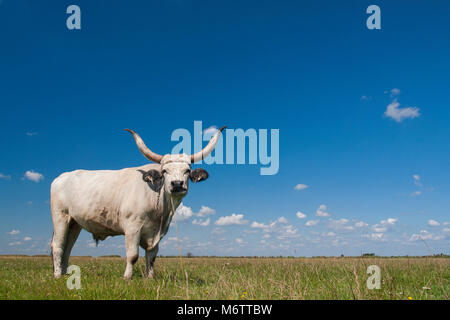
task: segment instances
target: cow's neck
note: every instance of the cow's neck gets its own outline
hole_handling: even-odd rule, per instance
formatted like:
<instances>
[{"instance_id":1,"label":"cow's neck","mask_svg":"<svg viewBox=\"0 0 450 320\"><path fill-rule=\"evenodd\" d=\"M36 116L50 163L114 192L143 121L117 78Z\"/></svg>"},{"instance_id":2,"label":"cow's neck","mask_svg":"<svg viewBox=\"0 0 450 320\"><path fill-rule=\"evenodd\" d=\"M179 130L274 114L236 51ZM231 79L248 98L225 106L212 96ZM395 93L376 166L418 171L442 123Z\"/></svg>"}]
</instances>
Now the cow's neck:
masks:
<instances>
[{"instance_id":1,"label":"cow's neck","mask_svg":"<svg viewBox=\"0 0 450 320\"><path fill-rule=\"evenodd\" d=\"M182 197L175 197L169 193L163 190L161 190L162 195L161 193L160 197L162 197L163 203L163 208L167 208L167 210L165 210L164 215L168 215L171 217L174 215L177 208L180 204L182 200Z\"/></svg>"},{"instance_id":2,"label":"cow's neck","mask_svg":"<svg viewBox=\"0 0 450 320\"><path fill-rule=\"evenodd\" d=\"M161 237L163 237L167 232L173 217L177 208L180 204L182 199L182 197L174 197L168 193L164 193L164 208L168 208L163 212L164 217L162 221L160 236Z\"/></svg>"},{"instance_id":3,"label":"cow's neck","mask_svg":"<svg viewBox=\"0 0 450 320\"><path fill-rule=\"evenodd\" d=\"M173 197L168 193L163 190L163 187L158 196L158 210L161 210L162 214L160 217L159 233L158 231L153 238L152 248L159 243L160 239L167 233L169 227L176 210L180 203L181 203L182 197Z\"/></svg>"}]
</instances>

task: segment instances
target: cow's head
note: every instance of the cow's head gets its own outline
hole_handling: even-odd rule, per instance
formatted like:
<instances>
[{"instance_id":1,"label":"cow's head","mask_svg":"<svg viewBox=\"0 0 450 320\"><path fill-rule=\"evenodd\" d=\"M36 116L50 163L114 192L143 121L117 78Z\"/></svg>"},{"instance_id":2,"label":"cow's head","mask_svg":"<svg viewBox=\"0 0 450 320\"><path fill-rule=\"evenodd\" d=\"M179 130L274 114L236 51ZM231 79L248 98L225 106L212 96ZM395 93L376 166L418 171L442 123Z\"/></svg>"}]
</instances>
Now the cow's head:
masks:
<instances>
[{"instance_id":1,"label":"cow's head","mask_svg":"<svg viewBox=\"0 0 450 320\"><path fill-rule=\"evenodd\" d=\"M207 171L200 169L191 170L191 164L204 159L212 152L222 132L225 127L221 127L216 133L205 148L199 152L192 155L180 154L167 154L163 156L152 152L145 144L139 135L134 131L130 129L124 129L132 134L139 149L146 158L161 165L159 170L151 170L143 173L143 179L153 185L162 185L165 191L173 196L182 197L187 193L189 180L195 183L208 179L208 175Z\"/></svg>"}]
</instances>

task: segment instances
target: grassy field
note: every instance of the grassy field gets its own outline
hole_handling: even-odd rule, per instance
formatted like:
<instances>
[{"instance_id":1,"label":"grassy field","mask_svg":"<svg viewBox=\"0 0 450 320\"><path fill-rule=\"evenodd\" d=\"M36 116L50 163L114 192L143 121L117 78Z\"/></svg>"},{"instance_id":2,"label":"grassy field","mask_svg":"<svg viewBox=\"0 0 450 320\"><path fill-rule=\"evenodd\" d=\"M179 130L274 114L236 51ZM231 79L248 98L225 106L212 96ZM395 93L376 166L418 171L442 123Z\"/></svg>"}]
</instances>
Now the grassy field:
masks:
<instances>
[{"instance_id":1,"label":"grassy field","mask_svg":"<svg viewBox=\"0 0 450 320\"><path fill-rule=\"evenodd\" d=\"M183 272L178 258L157 258L155 268L155 279L143 279L144 261L141 257L135 267L135 274L131 282L121 279L126 264L123 258L106 258L72 257L69 263L78 265L81 269L81 290L68 290L66 284L67 277L55 280L52 276L52 266L50 257L34 257L0 256L0 299L249 299L435 299L449 299L450 277L450 258L278 258L183 258ZM365 285L369 276L366 272L368 265L378 265L381 269L381 288L370 290Z\"/></svg>"}]
</instances>

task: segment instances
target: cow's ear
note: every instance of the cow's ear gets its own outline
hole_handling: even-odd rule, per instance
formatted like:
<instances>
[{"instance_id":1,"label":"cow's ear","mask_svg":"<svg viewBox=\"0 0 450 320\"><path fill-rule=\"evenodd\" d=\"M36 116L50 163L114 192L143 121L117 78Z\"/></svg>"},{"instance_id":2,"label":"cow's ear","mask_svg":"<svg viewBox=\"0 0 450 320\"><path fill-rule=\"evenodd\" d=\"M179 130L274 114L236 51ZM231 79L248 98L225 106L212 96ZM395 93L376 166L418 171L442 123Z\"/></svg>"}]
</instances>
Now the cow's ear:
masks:
<instances>
[{"instance_id":1,"label":"cow's ear","mask_svg":"<svg viewBox=\"0 0 450 320\"><path fill-rule=\"evenodd\" d=\"M151 170L144 172L143 173L143 180L149 183L154 185L159 183L163 177L161 173L157 170L151 169L153 170Z\"/></svg>"},{"instance_id":2,"label":"cow's ear","mask_svg":"<svg viewBox=\"0 0 450 320\"><path fill-rule=\"evenodd\" d=\"M197 168L199 169L192 170L190 174L190 180L195 183L208 179L209 175L207 171L203 169Z\"/></svg>"}]
</instances>

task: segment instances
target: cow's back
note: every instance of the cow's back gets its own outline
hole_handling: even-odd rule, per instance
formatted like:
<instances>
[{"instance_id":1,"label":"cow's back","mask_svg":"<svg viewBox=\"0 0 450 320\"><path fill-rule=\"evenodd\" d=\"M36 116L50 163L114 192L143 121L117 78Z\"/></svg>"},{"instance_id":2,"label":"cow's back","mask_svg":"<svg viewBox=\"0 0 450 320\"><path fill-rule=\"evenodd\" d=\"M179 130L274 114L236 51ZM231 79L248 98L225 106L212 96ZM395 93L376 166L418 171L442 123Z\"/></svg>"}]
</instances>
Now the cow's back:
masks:
<instances>
[{"instance_id":1,"label":"cow's back","mask_svg":"<svg viewBox=\"0 0 450 320\"><path fill-rule=\"evenodd\" d=\"M101 239L111 235L123 234L126 220L132 218L139 219L139 212L147 210L144 206L150 192L142 178L142 173L138 170L148 170L156 165L150 164L142 167L117 170L100 170L96 171L80 170L64 173L54 180L51 187L52 215L57 211L66 213L85 229ZM133 214L138 216L129 216Z\"/></svg>"}]
</instances>

